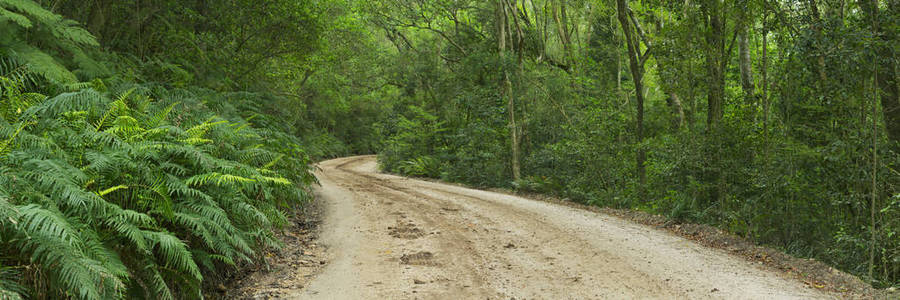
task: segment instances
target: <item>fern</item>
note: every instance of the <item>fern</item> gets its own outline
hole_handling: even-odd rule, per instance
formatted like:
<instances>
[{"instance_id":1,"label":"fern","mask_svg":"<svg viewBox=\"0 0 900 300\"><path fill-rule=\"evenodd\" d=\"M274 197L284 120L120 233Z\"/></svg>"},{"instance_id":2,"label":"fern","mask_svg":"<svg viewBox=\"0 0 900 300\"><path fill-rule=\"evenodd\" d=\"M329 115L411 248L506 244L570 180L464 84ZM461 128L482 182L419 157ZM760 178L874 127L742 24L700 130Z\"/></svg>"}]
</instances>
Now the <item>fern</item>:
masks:
<instances>
[{"instance_id":1,"label":"fern","mask_svg":"<svg viewBox=\"0 0 900 300\"><path fill-rule=\"evenodd\" d=\"M148 127L156 127L162 125L162 122L167 119L168 116L174 108L180 102L174 102L165 108L161 110L151 117L147 122Z\"/></svg>"},{"instance_id":2,"label":"fern","mask_svg":"<svg viewBox=\"0 0 900 300\"><path fill-rule=\"evenodd\" d=\"M66 19L42 7L32 0L0 0L0 22L10 21L14 26L8 30L12 36L11 40L0 41L0 46L9 50L8 54L18 61L24 62L30 70L56 83L65 84L77 82L77 77L56 58L49 54L59 50L65 51L76 59L72 60L81 67L88 69L102 69L97 63L84 54L81 47L95 47L99 45L95 37L72 20Z\"/></svg>"},{"instance_id":3,"label":"fern","mask_svg":"<svg viewBox=\"0 0 900 300\"><path fill-rule=\"evenodd\" d=\"M117 191L117 190L126 189L129 187L125 185L118 185L113 187L97 192L99 193L96 193L100 196L103 196L110 193Z\"/></svg>"},{"instance_id":4,"label":"fern","mask_svg":"<svg viewBox=\"0 0 900 300\"><path fill-rule=\"evenodd\" d=\"M0 56L0 77L4 77L10 80L15 87L20 89L24 89L29 86L34 86L37 84L38 80L36 73L31 70L26 64L15 58L11 57L6 57ZM5 89L8 87L6 86L0 87L0 88Z\"/></svg>"},{"instance_id":5,"label":"fern","mask_svg":"<svg viewBox=\"0 0 900 300\"><path fill-rule=\"evenodd\" d=\"M94 124L95 129L98 131L103 127L105 122L112 117L117 117L127 112L128 108L126 101L129 96L134 92L134 89L131 89L118 96L116 100L111 103L109 108L105 114Z\"/></svg>"},{"instance_id":6,"label":"fern","mask_svg":"<svg viewBox=\"0 0 900 300\"><path fill-rule=\"evenodd\" d=\"M186 184L196 186L200 185L213 184L218 186L229 185L253 183L257 181L251 178L247 178L239 176L228 174L222 174L217 172L208 173L197 175L191 177L186 180Z\"/></svg>"},{"instance_id":7,"label":"fern","mask_svg":"<svg viewBox=\"0 0 900 300\"><path fill-rule=\"evenodd\" d=\"M261 248L279 246L271 230L287 221L283 209L310 197L305 187L315 182L296 138L282 132L258 129L238 116L218 117L207 105L223 106L228 98L210 90L167 90L154 85L117 84L107 88L103 82L75 83L56 86L62 92L49 97L27 92L33 82L47 82L40 78L29 84L28 74L38 74L32 63L18 64L12 59L0 60L0 70L7 80L0 81L3 119L0 123L0 188L0 249L15 249L0 257L0 297L18 297L100 299L201 297L200 288L203 276L254 258ZM0 6L25 15L38 27L35 17L11 6Z\"/></svg>"},{"instance_id":8,"label":"fern","mask_svg":"<svg viewBox=\"0 0 900 300\"><path fill-rule=\"evenodd\" d=\"M69 19L63 19L55 22L52 27L53 34L56 38L68 40L78 44L93 46L99 46L99 44L91 33L80 27L78 23Z\"/></svg>"},{"instance_id":9,"label":"fern","mask_svg":"<svg viewBox=\"0 0 900 300\"><path fill-rule=\"evenodd\" d=\"M24 295L28 293L27 289L18 282L18 279L21 275L17 269L9 267L0 266L0 299L9 300L21 300L26 299Z\"/></svg>"},{"instance_id":10,"label":"fern","mask_svg":"<svg viewBox=\"0 0 900 300\"><path fill-rule=\"evenodd\" d=\"M22 221L19 227L20 234L13 242L20 249L31 253L30 261L48 268L52 267L54 271L49 273L53 281L60 284L59 288L73 293L80 299L97 299L105 297L115 297L124 287L124 283L98 261L87 257L84 252L85 244L69 219L56 212L44 209L36 205L18 206Z\"/></svg>"},{"instance_id":11,"label":"fern","mask_svg":"<svg viewBox=\"0 0 900 300\"><path fill-rule=\"evenodd\" d=\"M8 10L5 8L0 7L0 22L10 21L24 28L30 28L33 26L31 21L25 16Z\"/></svg>"},{"instance_id":12,"label":"fern","mask_svg":"<svg viewBox=\"0 0 900 300\"><path fill-rule=\"evenodd\" d=\"M17 59L24 61L28 64L29 69L55 82L62 83L71 83L77 81L77 76L53 57L45 52L37 48L21 43L7 45Z\"/></svg>"},{"instance_id":13,"label":"fern","mask_svg":"<svg viewBox=\"0 0 900 300\"><path fill-rule=\"evenodd\" d=\"M30 108L24 112L24 116L35 117L56 117L66 112L84 111L91 117L98 115L102 108L103 103L107 101L100 93L92 89L88 89L77 92L64 93L48 99L41 103Z\"/></svg>"},{"instance_id":14,"label":"fern","mask_svg":"<svg viewBox=\"0 0 900 300\"><path fill-rule=\"evenodd\" d=\"M22 129L24 129L25 125L26 124L20 124L16 129L14 133L12 133L10 137L5 140L1 141L0 142L0 156L4 155L10 151L12 147L12 143L15 141L17 136L21 133Z\"/></svg>"},{"instance_id":15,"label":"fern","mask_svg":"<svg viewBox=\"0 0 900 300\"><path fill-rule=\"evenodd\" d=\"M152 246L156 248L163 261L167 262L168 266L184 272L198 281L202 279L199 268L193 260L191 254L184 243L176 237L170 234L162 232L145 232L145 238L152 242Z\"/></svg>"},{"instance_id":16,"label":"fern","mask_svg":"<svg viewBox=\"0 0 900 300\"><path fill-rule=\"evenodd\" d=\"M44 100L46 97L37 93L26 93L22 92L22 86L21 77L17 80L6 77L0 77L0 105L0 116L9 121L18 121L21 114L30 107Z\"/></svg>"},{"instance_id":17,"label":"fern","mask_svg":"<svg viewBox=\"0 0 900 300\"><path fill-rule=\"evenodd\" d=\"M58 22L63 18L45 9L33 1L29 0L0 0L0 7L3 7L7 9L11 9L34 18L39 22L44 23L53 23Z\"/></svg>"}]
</instances>

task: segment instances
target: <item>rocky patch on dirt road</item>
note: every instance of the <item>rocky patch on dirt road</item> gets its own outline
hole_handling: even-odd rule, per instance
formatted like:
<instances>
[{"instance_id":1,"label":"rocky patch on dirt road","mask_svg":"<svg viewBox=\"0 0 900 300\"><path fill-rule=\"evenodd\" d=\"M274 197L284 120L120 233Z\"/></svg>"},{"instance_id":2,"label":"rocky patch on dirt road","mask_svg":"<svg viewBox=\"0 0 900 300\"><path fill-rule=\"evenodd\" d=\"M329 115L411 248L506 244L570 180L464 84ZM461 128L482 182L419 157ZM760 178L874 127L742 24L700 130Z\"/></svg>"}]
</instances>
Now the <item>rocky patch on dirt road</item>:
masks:
<instances>
[{"instance_id":1,"label":"rocky patch on dirt road","mask_svg":"<svg viewBox=\"0 0 900 300\"><path fill-rule=\"evenodd\" d=\"M404 254L400 257L400 263L404 265L434 266L436 266L439 264L433 260L435 255L431 252L427 251L421 251L416 253Z\"/></svg>"},{"instance_id":2,"label":"rocky patch on dirt road","mask_svg":"<svg viewBox=\"0 0 900 300\"><path fill-rule=\"evenodd\" d=\"M406 239L415 239L421 237L425 235L424 231L417 227L415 224L408 221L398 221L397 225L388 228L390 236L397 238Z\"/></svg>"}]
</instances>

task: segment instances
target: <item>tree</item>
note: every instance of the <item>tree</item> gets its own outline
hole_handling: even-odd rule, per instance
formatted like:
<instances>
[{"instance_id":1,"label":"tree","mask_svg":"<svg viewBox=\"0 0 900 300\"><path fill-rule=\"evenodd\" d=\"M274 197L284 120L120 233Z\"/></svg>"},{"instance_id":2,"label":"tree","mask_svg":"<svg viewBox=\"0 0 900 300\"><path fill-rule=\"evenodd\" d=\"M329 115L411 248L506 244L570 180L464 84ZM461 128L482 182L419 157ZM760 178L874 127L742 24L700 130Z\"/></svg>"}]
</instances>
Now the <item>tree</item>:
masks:
<instances>
[{"instance_id":1,"label":"tree","mask_svg":"<svg viewBox=\"0 0 900 300\"><path fill-rule=\"evenodd\" d=\"M894 144L900 143L900 83L897 79L897 67L898 57L896 51L896 42L898 38L897 27L897 18L900 14L897 5L887 5L885 10L880 9L879 1L858 0L861 10L865 13L866 19L874 38L874 50L878 61L877 74L877 85L880 90L880 101L887 135Z\"/></svg>"},{"instance_id":2,"label":"tree","mask_svg":"<svg viewBox=\"0 0 900 300\"><path fill-rule=\"evenodd\" d=\"M749 29L753 24L752 13L752 9L749 4L749 0L744 0L741 4L739 8L741 15L738 26L738 40L739 56L740 76L741 86L744 93L744 97L745 105L752 107L757 105L750 53L751 52L749 40L751 35Z\"/></svg>"},{"instance_id":3,"label":"tree","mask_svg":"<svg viewBox=\"0 0 900 300\"><path fill-rule=\"evenodd\" d=\"M727 62L726 58L725 37L726 32L725 5L721 0L704 0L700 2L702 14L702 19L705 25L706 30L703 34L705 39L705 53L708 82L707 102L708 106L707 115L707 129L711 132L717 129L724 113L725 79L725 71Z\"/></svg>"},{"instance_id":4,"label":"tree","mask_svg":"<svg viewBox=\"0 0 900 300\"><path fill-rule=\"evenodd\" d=\"M506 98L510 137L510 143L511 165L513 179L517 181L521 179L519 132L519 128L516 123L516 116L515 112L516 108L512 82L510 81L509 70L504 66L501 85L502 89L500 95L504 98ZM499 57L500 56L502 60L507 50L507 39L517 43L516 49L521 49L521 30L518 26L517 16L510 17L510 9L514 9L515 6L507 0L498 0L497 11L497 36ZM516 39L511 38L514 33L508 32L510 28L510 23L515 23L516 27ZM511 13L516 14L515 9Z\"/></svg>"},{"instance_id":5,"label":"tree","mask_svg":"<svg viewBox=\"0 0 900 300\"><path fill-rule=\"evenodd\" d=\"M643 122L644 114L644 94L643 79L644 73L643 66L649 56L649 49L643 54L640 53L640 43L637 37L634 29L637 25L636 20L632 25L631 21L636 19L628 17L630 11L624 0L617 0L617 17L624 34L625 42L628 52L629 68L631 72L635 90L636 102L635 134L638 147L636 151L636 160L635 160L638 179L639 197L643 198L643 191L646 180L646 173L644 164L646 159L645 151L642 146L644 139L644 126Z\"/></svg>"}]
</instances>

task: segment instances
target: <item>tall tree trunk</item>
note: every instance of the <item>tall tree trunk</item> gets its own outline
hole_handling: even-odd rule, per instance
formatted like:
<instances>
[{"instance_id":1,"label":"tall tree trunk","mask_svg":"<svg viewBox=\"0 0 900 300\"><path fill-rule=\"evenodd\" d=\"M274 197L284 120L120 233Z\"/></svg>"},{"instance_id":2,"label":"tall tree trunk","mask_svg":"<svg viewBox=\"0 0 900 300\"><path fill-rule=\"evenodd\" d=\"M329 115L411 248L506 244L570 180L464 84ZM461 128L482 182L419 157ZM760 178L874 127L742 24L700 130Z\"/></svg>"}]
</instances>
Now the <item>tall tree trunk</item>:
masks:
<instances>
[{"instance_id":1,"label":"tall tree trunk","mask_svg":"<svg viewBox=\"0 0 900 300\"><path fill-rule=\"evenodd\" d=\"M633 80L635 89L637 110L636 111L636 128L635 133L638 147L636 155L636 166L639 182L638 191L638 195L643 201L644 193L644 187L646 180L646 174L644 164L646 155L642 146L643 138L643 105L644 101L643 94L643 70L639 53L638 42L627 15L628 12L625 0L617 0L617 16L624 34L628 52L629 65Z\"/></svg>"},{"instance_id":2,"label":"tall tree trunk","mask_svg":"<svg viewBox=\"0 0 900 300\"><path fill-rule=\"evenodd\" d=\"M553 14L557 27L557 31L566 56L565 60L567 65L574 68L574 64L571 46L571 40L568 28L568 19L566 11L566 5L565 0L560 0L553 4Z\"/></svg>"},{"instance_id":3,"label":"tall tree trunk","mask_svg":"<svg viewBox=\"0 0 900 300\"><path fill-rule=\"evenodd\" d=\"M711 131L717 128L724 114L724 95L725 79L724 75L725 57L725 25L722 16L722 3L718 0L705 0L701 6L705 13L708 24L707 31L705 35L706 43L706 63L708 82L708 103L707 128Z\"/></svg>"},{"instance_id":4,"label":"tall tree trunk","mask_svg":"<svg viewBox=\"0 0 900 300\"><path fill-rule=\"evenodd\" d=\"M869 279L874 281L875 256L877 244L876 233L876 215L878 194L879 194L877 182L878 164L878 141L877 106L878 90L877 85L878 79L877 64L873 64L876 70L873 87L872 112L872 143L873 147L872 156L872 180L870 202L870 246L868 274ZM877 26L872 26L876 28Z\"/></svg>"},{"instance_id":5,"label":"tall tree trunk","mask_svg":"<svg viewBox=\"0 0 900 300\"><path fill-rule=\"evenodd\" d=\"M673 129L678 130L684 125L685 119L684 109L680 98L675 91L675 89L667 82L673 82L672 78L668 78L662 75L663 72L658 72L661 87L668 96L666 100L668 105L672 112L673 116ZM656 64L657 70L665 70L669 67L661 60L657 59ZM663 32L663 27L662 23L658 18L655 23L657 32ZM646 35L640 34L642 38L649 47L653 47L650 40ZM638 33L642 32L639 26L639 24L635 23ZM632 13L631 15L632 22L637 22Z\"/></svg>"},{"instance_id":6,"label":"tall tree trunk","mask_svg":"<svg viewBox=\"0 0 900 300\"><path fill-rule=\"evenodd\" d=\"M876 0L860 0L859 4L869 19L868 23L872 26L871 30L876 36L874 48L877 61L877 85L879 90L883 116L887 135L896 150L900 142L900 87L897 78L897 54L892 46L898 40L896 7L888 9L887 18L879 18L880 12ZM883 24L885 20L889 24Z\"/></svg>"},{"instance_id":7,"label":"tall tree trunk","mask_svg":"<svg viewBox=\"0 0 900 300\"><path fill-rule=\"evenodd\" d=\"M517 181L521 179L521 173L520 164L518 127L516 123L515 108L515 104L513 94L512 84L509 78L509 73L504 71L504 85L506 90L505 92L507 99L507 111L508 109L511 146L511 164L513 176L513 179Z\"/></svg>"},{"instance_id":8,"label":"tall tree trunk","mask_svg":"<svg viewBox=\"0 0 900 300\"><path fill-rule=\"evenodd\" d=\"M517 181L521 179L520 163L519 158L519 145L518 128L516 123L515 110L515 104L512 83L509 76L509 71L504 69L503 74L503 79L501 83L501 95L506 98L507 102L508 120L508 124L510 135L510 144L511 164L513 179ZM498 0L497 13L498 11L498 46L499 54L502 58L507 50L506 40L508 35L512 35L507 30L509 18L508 8L504 0Z\"/></svg>"},{"instance_id":9,"label":"tall tree trunk","mask_svg":"<svg viewBox=\"0 0 900 300\"><path fill-rule=\"evenodd\" d=\"M742 89L744 93L745 102L749 107L753 107L756 103L752 70L751 67L751 62L749 41L748 24L749 20L744 19L742 23L739 34L739 59L741 83Z\"/></svg>"},{"instance_id":10,"label":"tall tree trunk","mask_svg":"<svg viewBox=\"0 0 900 300\"><path fill-rule=\"evenodd\" d=\"M721 121L724 115L725 73L727 61L725 47L726 21L724 17L724 5L722 0L707 0L700 2L707 28L705 35L706 44L705 50L708 87L707 99L708 103L707 122L707 132L714 138L710 140L714 149L707 154L710 159L709 164L710 172L709 176L716 182L716 188L710 193L710 199L715 202L725 204L726 194L726 183L723 171L724 167L720 158L722 154L722 143L719 138L719 130Z\"/></svg>"},{"instance_id":11,"label":"tall tree trunk","mask_svg":"<svg viewBox=\"0 0 900 300\"><path fill-rule=\"evenodd\" d=\"M825 60L824 51L822 43L823 39L822 30L823 23L821 19L817 4L815 0L808 0L808 4L811 18L814 24L813 29L816 34L816 42L818 49L819 54L817 58L818 69L818 73L820 78L820 84L824 84L827 79L826 67Z\"/></svg>"},{"instance_id":12,"label":"tall tree trunk","mask_svg":"<svg viewBox=\"0 0 900 300\"><path fill-rule=\"evenodd\" d=\"M897 8L888 3L887 18L881 18L877 0L859 0L859 6L865 13L871 27L871 32L875 35L874 46L875 55L873 65L874 70L872 109L872 139L873 147L871 196L870 203L870 248L868 273L870 280L875 280L874 276L877 241L876 229L877 223L876 212L879 208L878 199L881 192L878 187L877 176L879 167L878 160L878 126L877 119L878 99L880 98L887 136L892 144L894 150L898 150L900 143L900 93L897 78L896 53L892 50L897 38L896 24ZM881 22L886 20L887 24Z\"/></svg>"},{"instance_id":13,"label":"tall tree trunk","mask_svg":"<svg viewBox=\"0 0 900 300\"><path fill-rule=\"evenodd\" d=\"M762 35L762 62L761 66L762 82L763 87L762 88L763 122L763 131L766 138L768 138L769 109L768 88L767 68L768 58L768 42L767 44L768 25L765 20L765 15Z\"/></svg>"}]
</instances>

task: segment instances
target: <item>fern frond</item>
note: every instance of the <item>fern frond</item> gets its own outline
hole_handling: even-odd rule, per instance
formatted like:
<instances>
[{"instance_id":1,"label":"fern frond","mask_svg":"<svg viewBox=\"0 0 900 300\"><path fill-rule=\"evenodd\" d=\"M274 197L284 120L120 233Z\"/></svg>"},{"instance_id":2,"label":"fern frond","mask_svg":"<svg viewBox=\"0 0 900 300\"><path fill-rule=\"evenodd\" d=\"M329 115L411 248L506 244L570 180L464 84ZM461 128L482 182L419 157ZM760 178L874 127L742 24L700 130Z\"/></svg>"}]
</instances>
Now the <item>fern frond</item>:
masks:
<instances>
[{"instance_id":1,"label":"fern frond","mask_svg":"<svg viewBox=\"0 0 900 300\"><path fill-rule=\"evenodd\" d=\"M35 85L37 79L36 73L29 68L27 64L14 57L8 56L0 57L0 77L5 77L11 79L14 84L19 88Z\"/></svg>"},{"instance_id":2,"label":"fern frond","mask_svg":"<svg viewBox=\"0 0 900 300\"><path fill-rule=\"evenodd\" d=\"M105 196L105 195L116 191L122 189L128 189L128 186L124 185L119 185L117 186L111 187L104 190L98 192L98 195L101 196Z\"/></svg>"},{"instance_id":3,"label":"fern frond","mask_svg":"<svg viewBox=\"0 0 900 300\"><path fill-rule=\"evenodd\" d=\"M143 267L139 269L134 279L138 282L138 287L142 288L143 292L133 296L136 298L155 298L165 300L174 300L175 298L172 291L166 281L160 273L155 262L146 257L138 263ZM136 293L138 291L132 291L132 293Z\"/></svg>"},{"instance_id":4,"label":"fern frond","mask_svg":"<svg viewBox=\"0 0 900 300\"><path fill-rule=\"evenodd\" d=\"M185 131L190 137L196 138L200 138L211 128L217 125L229 123L227 121L223 120L215 122L211 122L216 118L214 116L203 123L197 125L192 127Z\"/></svg>"},{"instance_id":5,"label":"fern frond","mask_svg":"<svg viewBox=\"0 0 900 300\"><path fill-rule=\"evenodd\" d=\"M130 116L120 116L117 117L113 126L106 130L108 132L127 139L132 140L139 137L139 136L144 130L140 125L139 121L134 118Z\"/></svg>"},{"instance_id":6,"label":"fern frond","mask_svg":"<svg viewBox=\"0 0 900 300\"><path fill-rule=\"evenodd\" d=\"M16 207L8 202L8 196L6 192L0 189L0 225L3 225L5 223L10 223L14 225L18 224L18 211Z\"/></svg>"},{"instance_id":7,"label":"fern frond","mask_svg":"<svg viewBox=\"0 0 900 300\"><path fill-rule=\"evenodd\" d=\"M186 180L186 184L193 186L197 186L204 185L211 183L218 186L240 184L244 184L258 182L254 179L228 174L224 174L216 172L209 173L196 175L191 177Z\"/></svg>"},{"instance_id":8,"label":"fern frond","mask_svg":"<svg viewBox=\"0 0 900 300\"><path fill-rule=\"evenodd\" d=\"M289 180L281 177L277 177L263 176L259 175L261 176L256 176L255 179L260 182L270 183L274 184L283 185L290 185L293 183Z\"/></svg>"},{"instance_id":9,"label":"fern frond","mask_svg":"<svg viewBox=\"0 0 900 300\"><path fill-rule=\"evenodd\" d=\"M16 138L21 132L24 128L26 124L20 124L12 135L8 138L6 140L0 141L0 157L4 156L7 153L12 149L12 145Z\"/></svg>"},{"instance_id":10,"label":"fern frond","mask_svg":"<svg viewBox=\"0 0 900 300\"><path fill-rule=\"evenodd\" d=\"M150 189L157 197L151 200L152 202L153 211L159 213L169 219L171 219L174 211L173 206L172 200L170 196L168 188L164 183L164 179L160 178L154 182Z\"/></svg>"},{"instance_id":11,"label":"fern frond","mask_svg":"<svg viewBox=\"0 0 900 300\"><path fill-rule=\"evenodd\" d=\"M14 10L34 18L40 22L47 23L51 23L56 22L62 19L61 17L45 9L38 4L30 0L0 0L0 7Z\"/></svg>"},{"instance_id":12,"label":"fern frond","mask_svg":"<svg viewBox=\"0 0 900 300\"><path fill-rule=\"evenodd\" d=\"M109 109L104 114L94 125L97 131L100 131L107 119L111 117L117 117L124 113L129 109L126 103L127 98L134 92L134 89L131 89L118 96L116 100L109 104Z\"/></svg>"},{"instance_id":13,"label":"fern frond","mask_svg":"<svg viewBox=\"0 0 900 300\"><path fill-rule=\"evenodd\" d=\"M78 22L70 19L61 19L51 25L52 33L56 38L69 40L77 44L92 46L99 46L99 44L94 36L87 30L79 26Z\"/></svg>"},{"instance_id":14,"label":"fern frond","mask_svg":"<svg viewBox=\"0 0 900 300\"><path fill-rule=\"evenodd\" d=\"M0 299L9 300L20 300L27 299L23 296L27 294L28 290L22 285L20 283L21 274L16 269L4 266L0 266Z\"/></svg>"},{"instance_id":15,"label":"fern frond","mask_svg":"<svg viewBox=\"0 0 900 300\"><path fill-rule=\"evenodd\" d=\"M263 170L267 170L274 166L276 164L283 158L286 156L284 154L280 154L277 156L269 162L264 165L264 166L259 169Z\"/></svg>"},{"instance_id":16,"label":"fern frond","mask_svg":"<svg viewBox=\"0 0 900 300\"><path fill-rule=\"evenodd\" d=\"M85 256L85 243L68 219L59 214L32 204L18 207L23 222L20 227L23 237L14 241L20 250L31 254L31 261L40 265L60 290L64 293L72 293L79 298L84 299L114 298L124 288L124 284L116 274L108 269L100 262Z\"/></svg>"},{"instance_id":17,"label":"fern frond","mask_svg":"<svg viewBox=\"0 0 900 300\"><path fill-rule=\"evenodd\" d=\"M53 212L45 209L35 204L17 207L20 220L20 224L26 232L39 232L43 235L51 236L58 240L66 242L69 246L76 247L80 247L78 231L69 224L68 220L58 212Z\"/></svg>"},{"instance_id":18,"label":"fern frond","mask_svg":"<svg viewBox=\"0 0 900 300\"><path fill-rule=\"evenodd\" d=\"M39 74L52 81L59 83L71 83L77 81L77 77L53 57L41 50L22 43L15 43L8 46L13 52L13 56L27 63L29 67L29 69Z\"/></svg>"},{"instance_id":19,"label":"fern frond","mask_svg":"<svg viewBox=\"0 0 900 300\"><path fill-rule=\"evenodd\" d=\"M94 261L99 262L102 271L110 274L116 278L124 279L130 276L128 269L122 261L121 256L112 249L114 248L104 244L97 232L93 230L84 230L81 234L84 243L83 250L86 257ZM120 290L124 288L122 285L114 288Z\"/></svg>"},{"instance_id":20,"label":"fern frond","mask_svg":"<svg viewBox=\"0 0 900 300\"><path fill-rule=\"evenodd\" d=\"M192 138L188 138L179 140L181 142L192 145L198 145L211 143L214 142L210 139L201 138L197 138L191 137Z\"/></svg>"},{"instance_id":21,"label":"fern frond","mask_svg":"<svg viewBox=\"0 0 900 300\"><path fill-rule=\"evenodd\" d=\"M233 205L232 210L236 211L236 215L244 217L249 224L256 224L262 228L266 228L271 225L271 223L267 215L252 205L248 203L244 202L240 202L235 205Z\"/></svg>"},{"instance_id":22,"label":"fern frond","mask_svg":"<svg viewBox=\"0 0 900 300\"><path fill-rule=\"evenodd\" d=\"M53 118L65 112L86 111L90 116L97 115L101 110L102 104L107 102L104 96L92 89L87 89L78 92L68 93L63 93L46 100L41 103L30 108L23 114L27 116L39 116Z\"/></svg>"},{"instance_id":23,"label":"fern frond","mask_svg":"<svg viewBox=\"0 0 900 300\"><path fill-rule=\"evenodd\" d=\"M64 84L62 86L65 91L68 92L75 92L93 87L94 86L95 86L94 82L76 82L72 83Z\"/></svg>"},{"instance_id":24,"label":"fern frond","mask_svg":"<svg viewBox=\"0 0 900 300\"><path fill-rule=\"evenodd\" d=\"M33 26L31 21L27 17L17 13L8 10L4 8L0 7L0 21L11 21L16 24L24 28L30 28Z\"/></svg>"},{"instance_id":25,"label":"fern frond","mask_svg":"<svg viewBox=\"0 0 900 300\"><path fill-rule=\"evenodd\" d=\"M154 128L160 125L167 119L168 115L180 102L174 102L158 112L150 118L147 122L147 128Z\"/></svg>"},{"instance_id":26,"label":"fern frond","mask_svg":"<svg viewBox=\"0 0 900 300\"><path fill-rule=\"evenodd\" d=\"M199 268L194 261L190 252L184 242L171 234L163 232L150 232L144 231L145 237L148 241L151 241L161 257L164 265L173 267L190 275L198 281L202 278Z\"/></svg>"},{"instance_id":27,"label":"fern frond","mask_svg":"<svg viewBox=\"0 0 900 300\"><path fill-rule=\"evenodd\" d=\"M55 200L69 208L85 213L89 213L95 209L100 208L105 201L94 193L86 191L82 188L87 181L88 177L80 170L62 162L54 160L45 160L33 159L25 162L24 167L30 170L23 175L32 181L37 188L49 195Z\"/></svg>"}]
</instances>

